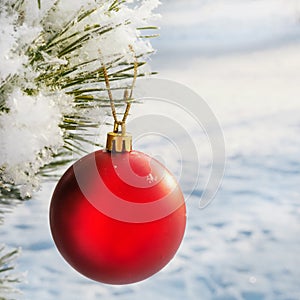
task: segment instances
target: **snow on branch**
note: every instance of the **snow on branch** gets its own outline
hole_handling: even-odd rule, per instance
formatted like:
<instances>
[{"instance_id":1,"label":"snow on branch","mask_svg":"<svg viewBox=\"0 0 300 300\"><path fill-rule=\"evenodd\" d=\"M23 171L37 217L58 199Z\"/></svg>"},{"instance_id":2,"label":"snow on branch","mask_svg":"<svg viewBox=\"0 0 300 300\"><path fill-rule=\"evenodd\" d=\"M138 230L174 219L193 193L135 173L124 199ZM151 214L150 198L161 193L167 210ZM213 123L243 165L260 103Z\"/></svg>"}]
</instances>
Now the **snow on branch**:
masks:
<instances>
[{"instance_id":1,"label":"snow on branch","mask_svg":"<svg viewBox=\"0 0 300 300\"><path fill-rule=\"evenodd\" d=\"M0 5L0 123L0 196L10 188L18 186L21 198L30 197L33 191L39 187L41 170L67 151L80 148L81 142L91 142L85 135L85 128L100 125L100 109L108 104L101 63L106 64L114 89L125 89L128 85L128 79L133 76L134 60L138 59L140 76L151 73L145 62L154 51L148 39L140 37L142 28L153 28L152 24L158 16L152 12L159 4L158 0L129 1L87 0L70 1L62 0L43 0L38 2L29 0L3 0ZM129 50L129 46L134 49L134 54ZM99 50L102 55L100 63Z\"/></svg>"}]
</instances>

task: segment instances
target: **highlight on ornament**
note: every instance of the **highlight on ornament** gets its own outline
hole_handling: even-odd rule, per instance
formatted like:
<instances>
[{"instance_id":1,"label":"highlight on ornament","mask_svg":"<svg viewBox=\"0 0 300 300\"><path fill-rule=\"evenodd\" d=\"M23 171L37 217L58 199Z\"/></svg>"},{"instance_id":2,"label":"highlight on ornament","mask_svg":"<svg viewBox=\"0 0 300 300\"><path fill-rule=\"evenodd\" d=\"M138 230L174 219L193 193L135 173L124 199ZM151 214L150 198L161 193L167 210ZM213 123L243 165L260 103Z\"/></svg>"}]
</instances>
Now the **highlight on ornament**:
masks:
<instances>
[{"instance_id":1,"label":"highlight on ornament","mask_svg":"<svg viewBox=\"0 0 300 300\"><path fill-rule=\"evenodd\" d=\"M176 253L183 239L186 223L186 209L183 194L175 178L160 162L144 153L132 149L132 136L126 132L126 122L132 101L134 87L137 76L138 63L135 56L133 80L130 91L126 89L124 93L124 99L126 106L123 118L119 120L117 115L106 66L102 62L102 67L114 122L113 131L107 134L106 148L91 153L80 159L71 166L60 179L53 194L50 206L50 225L53 238L60 253L71 266L86 277L106 284L129 284L143 280L158 272L169 263ZM130 51L134 54L133 48L129 46Z\"/></svg>"}]
</instances>

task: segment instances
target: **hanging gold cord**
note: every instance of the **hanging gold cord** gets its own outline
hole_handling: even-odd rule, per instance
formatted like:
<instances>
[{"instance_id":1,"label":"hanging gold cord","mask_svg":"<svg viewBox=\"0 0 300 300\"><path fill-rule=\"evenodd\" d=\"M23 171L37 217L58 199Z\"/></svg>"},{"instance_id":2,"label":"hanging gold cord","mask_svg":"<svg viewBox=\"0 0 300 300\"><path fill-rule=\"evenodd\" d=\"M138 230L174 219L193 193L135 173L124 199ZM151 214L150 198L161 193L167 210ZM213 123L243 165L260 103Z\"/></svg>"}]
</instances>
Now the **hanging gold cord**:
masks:
<instances>
[{"instance_id":1,"label":"hanging gold cord","mask_svg":"<svg viewBox=\"0 0 300 300\"><path fill-rule=\"evenodd\" d=\"M130 111L133 94L133 92L137 77L137 73L138 65L137 59L133 48L132 45L129 45L129 48L132 53L134 56L134 74L132 83L129 98L127 89L125 90L124 95L124 101L125 99L127 103L125 111L123 117L122 122L125 123Z\"/></svg>"},{"instance_id":2,"label":"hanging gold cord","mask_svg":"<svg viewBox=\"0 0 300 300\"><path fill-rule=\"evenodd\" d=\"M108 94L110 102L111 109L114 120L114 132L118 132L118 128L121 124L122 129L122 133L125 133L126 129L125 128L126 121L130 111L133 94L133 92L137 77L138 62L133 48L132 45L129 45L129 50L133 53L134 57L134 71L132 84L130 90L130 94L128 94L128 92L127 88L125 89L124 94L124 100L126 103L126 107L121 121L118 120L115 106L113 96L111 90L109 79L109 77L106 66L105 65L101 59L101 61L106 87ZM101 52L99 51L99 52L101 56Z\"/></svg>"}]
</instances>

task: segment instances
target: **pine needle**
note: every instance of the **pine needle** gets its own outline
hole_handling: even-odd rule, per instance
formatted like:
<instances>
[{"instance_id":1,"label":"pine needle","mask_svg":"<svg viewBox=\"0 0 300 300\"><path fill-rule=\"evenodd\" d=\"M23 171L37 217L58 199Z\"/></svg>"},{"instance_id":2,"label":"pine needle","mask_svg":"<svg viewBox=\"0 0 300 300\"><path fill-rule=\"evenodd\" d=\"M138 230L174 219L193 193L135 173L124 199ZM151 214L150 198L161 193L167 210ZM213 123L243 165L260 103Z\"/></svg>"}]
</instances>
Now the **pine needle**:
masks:
<instances>
[{"instance_id":1,"label":"pine needle","mask_svg":"<svg viewBox=\"0 0 300 300\"><path fill-rule=\"evenodd\" d=\"M12 264L15 259L18 255L20 251L16 249L8 252L5 252L5 247L1 245L0 250L0 295L8 295L14 292L15 291L12 285L16 284L16 283L20 282L20 279L15 276L12 276L10 272L14 270L14 266ZM7 299L2 297L1 299Z\"/></svg>"}]
</instances>

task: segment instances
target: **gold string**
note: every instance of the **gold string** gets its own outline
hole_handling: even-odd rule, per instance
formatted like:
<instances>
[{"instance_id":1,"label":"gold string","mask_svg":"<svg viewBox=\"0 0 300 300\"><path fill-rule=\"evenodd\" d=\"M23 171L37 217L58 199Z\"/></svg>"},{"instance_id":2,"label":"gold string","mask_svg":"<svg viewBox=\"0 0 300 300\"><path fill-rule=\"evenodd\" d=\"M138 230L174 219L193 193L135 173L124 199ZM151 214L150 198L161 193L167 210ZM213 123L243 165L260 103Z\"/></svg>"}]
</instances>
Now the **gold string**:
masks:
<instances>
[{"instance_id":1,"label":"gold string","mask_svg":"<svg viewBox=\"0 0 300 300\"><path fill-rule=\"evenodd\" d=\"M101 58L101 64L105 81L106 87L108 94L110 102L111 109L114 120L114 132L118 132L118 127L121 126L122 128L122 133L126 134L125 133L126 129L125 128L125 124L130 111L133 94L133 92L137 77L137 73L138 65L137 58L133 49L132 45L129 45L129 49L133 54L135 59L134 62L134 72L132 84L130 90L130 94L128 94L128 90L127 88L125 89L123 98L126 103L126 107L121 121L118 120L115 106L113 96L112 94L110 85L108 72L106 67ZM99 53L101 57L101 52L99 49Z\"/></svg>"},{"instance_id":2,"label":"gold string","mask_svg":"<svg viewBox=\"0 0 300 300\"><path fill-rule=\"evenodd\" d=\"M128 92L126 88L124 95L124 101L125 99L127 103L122 122L125 123L130 111L132 98L133 96L133 92L137 77L137 73L138 65L137 59L133 48L132 45L128 45L130 50L133 54L135 59L134 62L134 74L129 97L128 96Z\"/></svg>"},{"instance_id":3,"label":"gold string","mask_svg":"<svg viewBox=\"0 0 300 300\"><path fill-rule=\"evenodd\" d=\"M114 102L112 93L111 91L109 79L106 67L102 61L101 64L103 69L103 73L105 81L107 91L109 96L111 109L112 113L115 123L117 123L118 122L117 117L117 115Z\"/></svg>"}]
</instances>

